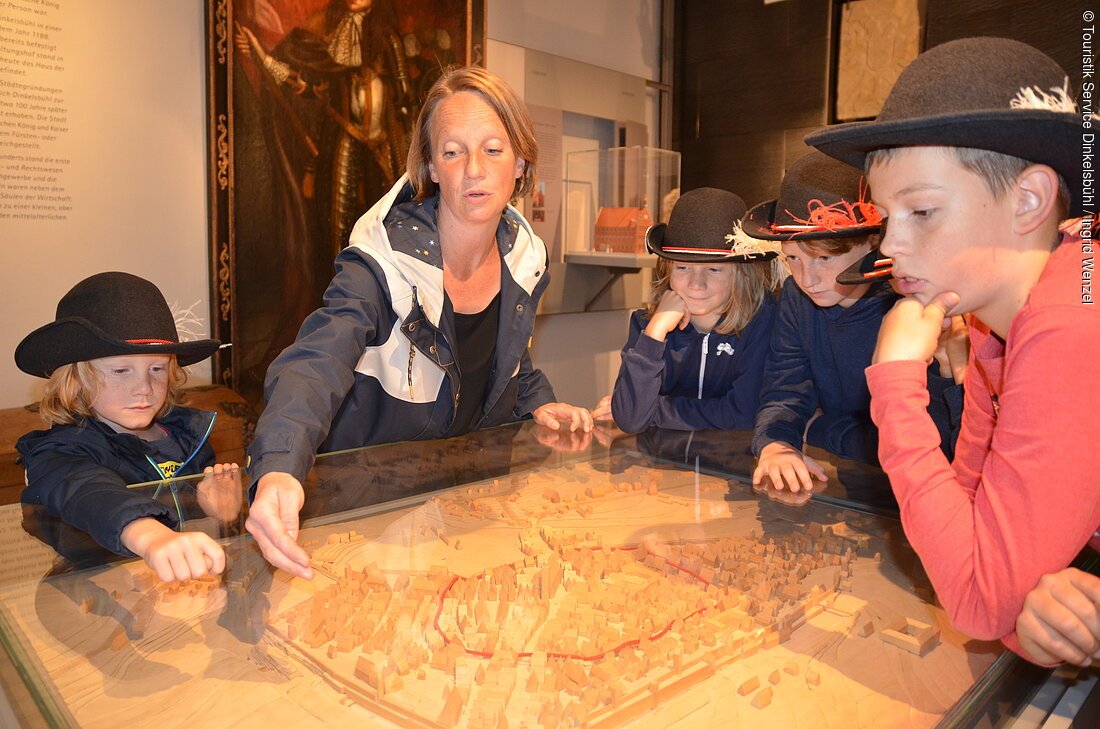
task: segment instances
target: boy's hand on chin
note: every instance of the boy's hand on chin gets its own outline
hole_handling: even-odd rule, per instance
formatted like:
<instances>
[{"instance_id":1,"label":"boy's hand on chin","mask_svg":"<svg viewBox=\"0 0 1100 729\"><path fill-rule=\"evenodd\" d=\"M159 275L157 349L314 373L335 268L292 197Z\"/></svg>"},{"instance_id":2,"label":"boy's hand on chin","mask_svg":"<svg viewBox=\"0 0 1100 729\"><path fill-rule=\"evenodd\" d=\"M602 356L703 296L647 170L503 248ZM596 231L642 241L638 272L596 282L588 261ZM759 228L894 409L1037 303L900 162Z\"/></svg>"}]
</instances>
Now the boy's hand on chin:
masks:
<instances>
[{"instance_id":1,"label":"boy's hand on chin","mask_svg":"<svg viewBox=\"0 0 1100 729\"><path fill-rule=\"evenodd\" d=\"M664 293L645 330L647 335L658 341L664 341L668 333L675 329L684 329L690 321L690 315L682 298L675 291L669 290Z\"/></svg>"},{"instance_id":2,"label":"boy's hand on chin","mask_svg":"<svg viewBox=\"0 0 1100 729\"><path fill-rule=\"evenodd\" d=\"M958 294L951 292L940 292L926 306L914 297L906 297L897 302L884 318L880 328L876 347L872 360L872 365L884 362L909 360L924 362L930 361L937 348L945 317L960 301Z\"/></svg>"}]
</instances>

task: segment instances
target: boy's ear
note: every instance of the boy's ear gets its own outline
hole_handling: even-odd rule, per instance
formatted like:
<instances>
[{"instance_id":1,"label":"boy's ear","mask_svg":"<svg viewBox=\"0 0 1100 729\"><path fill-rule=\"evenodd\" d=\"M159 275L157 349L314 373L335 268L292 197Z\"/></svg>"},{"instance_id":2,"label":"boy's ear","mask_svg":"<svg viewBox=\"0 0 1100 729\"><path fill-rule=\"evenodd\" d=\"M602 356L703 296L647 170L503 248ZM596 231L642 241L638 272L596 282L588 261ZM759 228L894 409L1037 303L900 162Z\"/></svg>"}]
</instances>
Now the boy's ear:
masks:
<instances>
[{"instance_id":1,"label":"boy's ear","mask_svg":"<svg viewBox=\"0 0 1100 729\"><path fill-rule=\"evenodd\" d=\"M1016 201L1014 229L1017 234L1031 233L1051 217L1058 217L1060 208L1059 196L1060 190L1058 174L1048 165L1034 164L1023 170L1016 179Z\"/></svg>"}]
</instances>

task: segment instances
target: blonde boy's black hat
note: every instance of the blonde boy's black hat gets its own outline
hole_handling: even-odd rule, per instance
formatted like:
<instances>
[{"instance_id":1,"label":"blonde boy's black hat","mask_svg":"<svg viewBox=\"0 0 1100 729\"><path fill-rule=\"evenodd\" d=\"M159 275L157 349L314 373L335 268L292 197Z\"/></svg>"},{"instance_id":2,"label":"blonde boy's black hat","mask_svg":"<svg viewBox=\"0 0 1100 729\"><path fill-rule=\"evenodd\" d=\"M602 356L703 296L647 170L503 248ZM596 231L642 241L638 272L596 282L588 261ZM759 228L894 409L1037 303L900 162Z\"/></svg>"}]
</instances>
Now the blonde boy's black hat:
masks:
<instances>
[{"instance_id":1,"label":"blonde boy's black hat","mask_svg":"<svg viewBox=\"0 0 1100 729\"><path fill-rule=\"evenodd\" d=\"M781 181L778 198L760 203L749 210L742 222L743 232L754 239L777 241L790 241L846 238L869 235L880 231L881 217L876 208L866 199L869 195L860 170L831 158L814 149L792 163Z\"/></svg>"},{"instance_id":2,"label":"blonde boy's black hat","mask_svg":"<svg viewBox=\"0 0 1100 729\"><path fill-rule=\"evenodd\" d=\"M867 153L876 149L909 146L945 146L983 149L1050 166L1062 177L1071 192L1070 215L1082 213L1082 170L1081 166L1082 118L1078 113L1068 75L1053 59L1027 44L1005 38L966 38L942 44L921 54L900 75L875 121L842 124L809 134L805 141L831 156L862 169Z\"/></svg>"},{"instance_id":3,"label":"blonde boy's black hat","mask_svg":"<svg viewBox=\"0 0 1100 729\"><path fill-rule=\"evenodd\" d=\"M214 339L179 342L174 316L162 294L154 284L135 275L119 272L107 272L94 275L76 284L58 303L55 320L28 334L15 349L15 361L20 370L38 377L49 377L56 368L66 364L112 356L138 354L175 354L180 367L190 365L209 357L221 344Z\"/></svg>"},{"instance_id":4,"label":"blonde boy's black hat","mask_svg":"<svg viewBox=\"0 0 1100 729\"><path fill-rule=\"evenodd\" d=\"M746 209L744 201L732 192L703 186L684 193L675 203L667 224L659 224L651 227L646 234L646 249L662 258L682 262L725 262L742 263L768 260L778 256L778 247L740 235L740 220Z\"/></svg>"}]
</instances>

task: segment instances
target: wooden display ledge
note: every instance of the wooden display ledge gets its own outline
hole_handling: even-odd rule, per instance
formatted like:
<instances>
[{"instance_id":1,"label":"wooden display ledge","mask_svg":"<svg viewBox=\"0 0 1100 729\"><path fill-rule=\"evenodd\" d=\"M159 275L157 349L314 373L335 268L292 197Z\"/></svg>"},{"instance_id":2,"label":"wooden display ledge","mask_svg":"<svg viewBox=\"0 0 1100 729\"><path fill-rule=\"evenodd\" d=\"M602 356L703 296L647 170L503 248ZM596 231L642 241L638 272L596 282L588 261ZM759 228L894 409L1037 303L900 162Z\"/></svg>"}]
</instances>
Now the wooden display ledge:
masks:
<instances>
[{"instance_id":1,"label":"wooden display ledge","mask_svg":"<svg viewBox=\"0 0 1100 729\"><path fill-rule=\"evenodd\" d=\"M183 404L198 409L218 412L218 417L210 439L219 462L234 462L244 466L246 449L252 438L257 417L253 409L239 394L224 386L202 385L185 389ZM47 427L39 416L36 403L22 407L0 409L0 504L16 504L24 487L24 469L14 445L26 432Z\"/></svg>"},{"instance_id":2,"label":"wooden display ledge","mask_svg":"<svg viewBox=\"0 0 1100 729\"><path fill-rule=\"evenodd\" d=\"M570 251L565 254L565 259L567 263L605 267L615 269L620 268L634 270L639 270L643 268L650 268L656 266L657 256L644 252L632 253L601 251Z\"/></svg>"}]
</instances>

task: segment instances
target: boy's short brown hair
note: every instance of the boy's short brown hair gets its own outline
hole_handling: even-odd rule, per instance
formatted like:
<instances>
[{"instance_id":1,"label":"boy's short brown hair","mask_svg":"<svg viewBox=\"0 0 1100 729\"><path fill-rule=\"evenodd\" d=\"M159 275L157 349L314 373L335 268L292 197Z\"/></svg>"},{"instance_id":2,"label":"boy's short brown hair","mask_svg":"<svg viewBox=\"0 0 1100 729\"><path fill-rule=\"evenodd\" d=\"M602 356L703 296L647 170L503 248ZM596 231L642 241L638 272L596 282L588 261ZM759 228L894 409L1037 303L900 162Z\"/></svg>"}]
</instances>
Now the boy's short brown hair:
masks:
<instances>
[{"instance_id":1,"label":"boy's short brown hair","mask_svg":"<svg viewBox=\"0 0 1100 729\"><path fill-rule=\"evenodd\" d=\"M945 150L966 169L980 177L994 198L999 198L1004 195L1022 172L1035 163L1015 156L979 148L946 146ZM888 147L869 151L866 156L864 166L865 174L869 174L872 167L876 164L887 162L893 157L898 149L908 149L908 147ZM1059 219L1067 217L1070 204L1070 193L1064 177L1056 172L1059 183Z\"/></svg>"},{"instance_id":2,"label":"boy's short brown hair","mask_svg":"<svg viewBox=\"0 0 1100 729\"><path fill-rule=\"evenodd\" d=\"M870 243L872 251L878 248L881 238L879 232L864 236L843 238L818 238L793 240L788 242L797 243L802 249L807 251L814 250L819 251L831 256L838 256L846 254L863 243Z\"/></svg>"}]
</instances>

